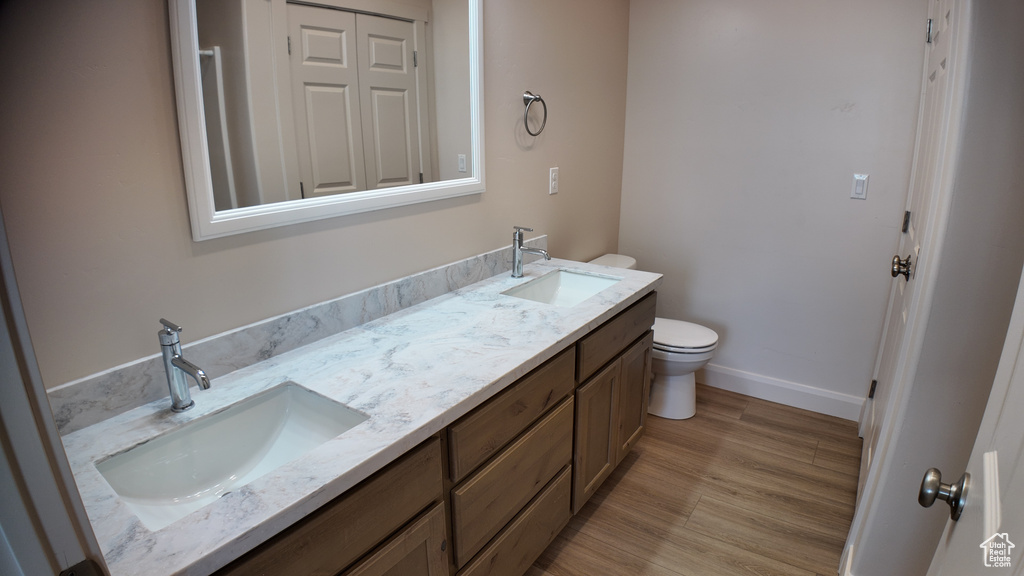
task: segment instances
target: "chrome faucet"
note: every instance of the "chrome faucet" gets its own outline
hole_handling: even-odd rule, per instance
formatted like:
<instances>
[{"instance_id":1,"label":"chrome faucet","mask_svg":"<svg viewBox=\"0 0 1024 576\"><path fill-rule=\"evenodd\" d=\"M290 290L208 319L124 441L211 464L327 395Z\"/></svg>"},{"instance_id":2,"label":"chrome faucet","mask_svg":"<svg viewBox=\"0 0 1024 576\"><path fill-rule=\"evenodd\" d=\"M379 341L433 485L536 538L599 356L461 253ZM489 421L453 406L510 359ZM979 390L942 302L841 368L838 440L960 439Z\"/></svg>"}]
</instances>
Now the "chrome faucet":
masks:
<instances>
[{"instance_id":1,"label":"chrome faucet","mask_svg":"<svg viewBox=\"0 0 1024 576\"><path fill-rule=\"evenodd\" d=\"M519 226L514 226L513 243L513 257L512 278L521 278L523 275L523 253L542 255L547 260L551 259L547 251L542 249L527 248L523 247L523 231L533 231L533 229Z\"/></svg>"},{"instance_id":2,"label":"chrome faucet","mask_svg":"<svg viewBox=\"0 0 1024 576\"><path fill-rule=\"evenodd\" d=\"M210 381L206 373L201 369L183 358L179 338L182 328L162 318L160 322L164 327L158 332L172 404L171 409L175 412L183 412L193 407L195 403L191 398L186 374L194 379L202 390L210 389Z\"/></svg>"}]
</instances>

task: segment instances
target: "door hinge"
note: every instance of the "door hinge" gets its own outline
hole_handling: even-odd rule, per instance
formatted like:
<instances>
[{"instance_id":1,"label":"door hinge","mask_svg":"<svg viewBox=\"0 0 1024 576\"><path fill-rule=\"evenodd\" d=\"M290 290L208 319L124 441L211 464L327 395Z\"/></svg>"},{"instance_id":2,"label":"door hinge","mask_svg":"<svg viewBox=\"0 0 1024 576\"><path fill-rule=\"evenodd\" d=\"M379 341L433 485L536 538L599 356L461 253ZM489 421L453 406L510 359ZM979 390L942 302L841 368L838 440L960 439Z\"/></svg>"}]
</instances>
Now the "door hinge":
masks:
<instances>
[{"instance_id":1,"label":"door hinge","mask_svg":"<svg viewBox=\"0 0 1024 576\"><path fill-rule=\"evenodd\" d=\"M872 380L869 391L868 395L868 399L873 399L874 397L877 385L877 380Z\"/></svg>"},{"instance_id":2,"label":"door hinge","mask_svg":"<svg viewBox=\"0 0 1024 576\"><path fill-rule=\"evenodd\" d=\"M933 19L929 18L927 21L927 26L926 43L931 44L932 42L933 23Z\"/></svg>"},{"instance_id":3,"label":"door hinge","mask_svg":"<svg viewBox=\"0 0 1024 576\"><path fill-rule=\"evenodd\" d=\"M424 176L422 172L420 172L419 175L419 183L424 183Z\"/></svg>"},{"instance_id":4,"label":"door hinge","mask_svg":"<svg viewBox=\"0 0 1024 576\"><path fill-rule=\"evenodd\" d=\"M292 52L291 51L291 39L289 35L287 38L287 47L288 55L290 56Z\"/></svg>"},{"instance_id":5,"label":"door hinge","mask_svg":"<svg viewBox=\"0 0 1024 576\"><path fill-rule=\"evenodd\" d=\"M418 68L418 51L413 50L413 58L414 68Z\"/></svg>"},{"instance_id":6,"label":"door hinge","mask_svg":"<svg viewBox=\"0 0 1024 576\"><path fill-rule=\"evenodd\" d=\"M902 226L902 233L907 233L909 230L910 221L911 217L911 211L905 211Z\"/></svg>"},{"instance_id":7,"label":"door hinge","mask_svg":"<svg viewBox=\"0 0 1024 576\"><path fill-rule=\"evenodd\" d=\"M300 196L301 198L305 198L304 190L304 186L302 181L300 181Z\"/></svg>"}]
</instances>

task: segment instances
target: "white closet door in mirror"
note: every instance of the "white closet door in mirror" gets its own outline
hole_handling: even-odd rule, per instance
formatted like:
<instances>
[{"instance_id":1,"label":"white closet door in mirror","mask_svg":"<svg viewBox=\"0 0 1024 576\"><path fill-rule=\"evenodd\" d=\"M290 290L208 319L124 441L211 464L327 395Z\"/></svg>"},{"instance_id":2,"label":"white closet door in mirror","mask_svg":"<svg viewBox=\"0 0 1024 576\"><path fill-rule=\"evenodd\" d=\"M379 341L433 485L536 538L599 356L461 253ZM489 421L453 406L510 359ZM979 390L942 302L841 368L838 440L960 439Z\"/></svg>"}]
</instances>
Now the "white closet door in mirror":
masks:
<instances>
[{"instance_id":1,"label":"white closet door in mirror","mask_svg":"<svg viewBox=\"0 0 1024 576\"><path fill-rule=\"evenodd\" d=\"M411 22L360 14L356 19L358 40L357 55L359 62L360 95L367 180L369 189L420 183L419 125L418 102L415 63L415 27Z\"/></svg>"},{"instance_id":2,"label":"white closet door in mirror","mask_svg":"<svg viewBox=\"0 0 1024 576\"><path fill-rule=\"evenodd\" d=\"M360 110L356 50L356 15L350 12L288 3L292 99L295 112L296 135L303 195L307 198L367 189L364 168L363 139Z\"/></svg>"}]
</instances>

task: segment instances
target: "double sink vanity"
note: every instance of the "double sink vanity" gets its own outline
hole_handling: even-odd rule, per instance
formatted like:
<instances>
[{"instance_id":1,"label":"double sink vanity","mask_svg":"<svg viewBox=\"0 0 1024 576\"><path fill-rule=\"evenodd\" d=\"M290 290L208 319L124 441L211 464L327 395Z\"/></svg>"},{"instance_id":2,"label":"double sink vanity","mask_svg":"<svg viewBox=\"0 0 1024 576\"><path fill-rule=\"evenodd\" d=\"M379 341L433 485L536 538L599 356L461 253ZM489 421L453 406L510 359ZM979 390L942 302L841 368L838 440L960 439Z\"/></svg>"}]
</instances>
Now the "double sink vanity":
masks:
<instances>
[{"instance_id":1,"label":"double sink vanity","mask_svg":"<svg viewBox=\"0 0 1024 576\"><path fill-rule=\"evenodd\" d=\"M650 355L658 275L554 259L526 265L523 279L498 275L214 379L210 389L194 393L195 408L173 414L166 399L135 408L64 436L64 443L90 520L112 574L358 574L445 575L522 574L618 464L643 432L650 377Z\"/></svg>"}]
</instances>

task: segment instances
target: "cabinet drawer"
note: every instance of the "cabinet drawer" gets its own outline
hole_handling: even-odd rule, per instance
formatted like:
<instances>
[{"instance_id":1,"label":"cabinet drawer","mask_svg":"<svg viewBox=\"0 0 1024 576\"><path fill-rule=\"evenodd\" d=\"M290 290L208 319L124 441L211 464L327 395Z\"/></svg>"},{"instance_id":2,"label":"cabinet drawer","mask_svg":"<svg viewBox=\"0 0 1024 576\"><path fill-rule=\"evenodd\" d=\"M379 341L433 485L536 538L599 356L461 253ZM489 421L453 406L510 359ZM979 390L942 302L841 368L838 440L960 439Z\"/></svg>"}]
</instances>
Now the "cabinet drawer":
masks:
<instances>
[{"instance_id":1,"label":"cabinet drawer","mask_svg":"<svg viewBox=\"0 0 1024 576\"><path fill-rule=\"evenodd\" d=\"M405 528L379 549L352 569L346 572L342 576L448 576L448 560L444 545L446 526L443 504L437 504L429 511Z\"/></svg>"},{"instance_id":2,"label":"cabinet drawer","mask_svg":"<svg viewBox=\"0 0 1024 576\"><path fill-rule=\"evenodd\" d=\"M432 503L442 498L441 452L439 439L432 438L373 476L324 506L219 572L223 576L282 574L298 576L312 574L337 574L387 538Z\"/></svg>"},{"instance_id":3,"label":"cabinet drawer","mask_svg":"<svg viewBox=\"0 0 1024 576\"><path fill-rule=\"evenodd\" d=\"M450 475L453 482L457 482L493 455L518 435L549 409L571 393L574 387L575 347L571 347L532 372L449 428Z\"/></svg>"},{"instance_id":4,"label":"cabinet drawer","mask_svg":"<svg viewBox=\"0 0 1024 576\"><path fill-rule=\"evenodd\" d=\"M458 576L522 576L564 527L571 517L571 467L566 467L509 525L505 530L478 555Z\"/></svg>"},{"instance_id":5,"label":"cabinet drawer","mask_svg":"<svg viewBox=\"0 0 1024 576\"><path fill-rule=\"evenodd\" d=\"M568 398L487 464L454 489L451 497L454 551L457 567L463 566L523 508L572 458L572 446L574 402L572 398Z\"/></svg>"},{"instance_id":6,"label":"cabinet drawer","mask_svg":"<svg viewBox=\"0 0 1024 576\"><path fill-rule=\"evenodd\" d=\"M577 382L583 382L652 327L655 319L656 292L648 295L580 340L578 344L576 378Z\"/></svg>"}]
</instances>

